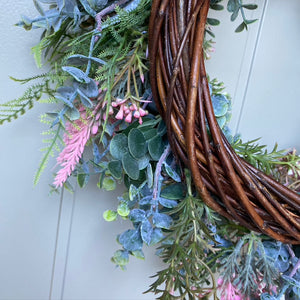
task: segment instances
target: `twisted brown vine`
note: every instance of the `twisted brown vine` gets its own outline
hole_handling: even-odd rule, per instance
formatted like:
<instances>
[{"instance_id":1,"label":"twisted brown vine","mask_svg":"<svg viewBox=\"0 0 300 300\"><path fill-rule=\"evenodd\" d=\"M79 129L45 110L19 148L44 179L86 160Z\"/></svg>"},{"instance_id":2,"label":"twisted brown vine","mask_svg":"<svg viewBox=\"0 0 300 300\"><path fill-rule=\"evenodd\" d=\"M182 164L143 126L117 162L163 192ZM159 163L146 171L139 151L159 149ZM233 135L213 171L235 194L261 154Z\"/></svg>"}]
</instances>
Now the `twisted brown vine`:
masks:
<instances>
[{"instance_id":1,"label":"twisted brown vine","mask_svg":"<svg viewBox=\"0 0 300 300\"><path fill-rule=\"evenodd\" d=\"M153 0L149 28L150 77L153 95L158 109L167 126L169 141L173 152L191 171L197 189L205 203L221 215L237 221L249 229L262 232L282 242L296 244L300 243L300 196L274 180L249 164L237 155L228 142L219 127L213 112L206 73L202 48L210 0Z\"/></svg>"}]
</instances>

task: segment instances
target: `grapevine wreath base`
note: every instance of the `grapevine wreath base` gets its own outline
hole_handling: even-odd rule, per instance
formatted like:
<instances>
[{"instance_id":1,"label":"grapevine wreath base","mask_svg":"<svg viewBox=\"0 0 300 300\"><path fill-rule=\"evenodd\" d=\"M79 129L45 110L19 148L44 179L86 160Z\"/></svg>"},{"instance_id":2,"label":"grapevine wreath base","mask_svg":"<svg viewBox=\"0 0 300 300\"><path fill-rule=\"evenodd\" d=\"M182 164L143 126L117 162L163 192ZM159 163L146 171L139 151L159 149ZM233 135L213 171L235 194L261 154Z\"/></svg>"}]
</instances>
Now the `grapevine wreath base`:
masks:
<instances>
[{"instance_id":1,"label":"grapevine wreath base","mask_svg":"<svg viewBox=\"0 0 300 300\"><path fill-rule=\"evenodd\" d=\"M159 111L166 123L169 142L173 151L181 162L191 170L195 185L205 203L217 212L227 218L235 220L249 229L262 232L282 242L296 244L300 244L300 196L255 168L237 155L228 142L219 127L213 110L206 73L202 48L210 0L188 0L184 1L166 0L153 0L149 31L149 48L151 67L150 71L152 91Z\"/></svg>"},{"instance_id":2,"label":"grapevine wreath base","mask_svg":"<svg viewBox=\"0 0 300 300\"><path fill-rule=\"evenodd\" d=\"M18 24L27 30L37 28L43 29L41 41L32 48L38 67L47 62L49 72L25 79L14 79L23 83L33 83L21 97L0 105L0 124L16 119L34 106L36 102L51 103L55 110L41 115L41 121L46 124L44 154L34 180L36 184L51 157L56 153L58 169L52 187L53 192L72 188L68 177L76 177L79 187L85 187L92 175L98 178L97 186L108 191L114 190L119 182L124 184L126 192L118 198L118 206L103 212L104 220L111 221L121 218L132 222L131 229L126 228L116 239L122 247L113 254L112 262L122 269L126 268L130 255L144 260L143 246L158 246L157 254L163 259L165 268L157 273L147 292L159 294L158 299L207 299L211 296L225 300L282 300L300 300L300 216L300 158L295 151L289 152L274 149L269 152L255 141L245 142L238 136L232 136L227 125L231 115L231 98L224 90L224 85L216 79L207 79L204 61L209 56L214 36L210 26L218 25L218 20L207 17L209 9L223 10L222 0L45 0L33 0L39 14L34 20L24 16ZM244 20L235 31L241 31L255 20L247 20L245 11L257 8L255 4L244 4L242 0L225 0L233 22L239 16Z\"/></svg>"}]
</instances>

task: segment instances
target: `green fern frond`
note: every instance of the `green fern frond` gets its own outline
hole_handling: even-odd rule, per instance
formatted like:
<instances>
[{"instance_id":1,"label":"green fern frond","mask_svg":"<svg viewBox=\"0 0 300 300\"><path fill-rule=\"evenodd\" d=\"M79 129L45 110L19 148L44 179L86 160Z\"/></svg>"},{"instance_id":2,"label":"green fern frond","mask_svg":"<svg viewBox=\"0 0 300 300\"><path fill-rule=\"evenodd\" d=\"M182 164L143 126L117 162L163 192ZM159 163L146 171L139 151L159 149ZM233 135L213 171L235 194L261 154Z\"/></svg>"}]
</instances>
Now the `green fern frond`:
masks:
<instances>
[{"instance_id":1,"label":"green fern frond","mask_svg":"<svg viewBox=\"0 0 300 300\"><path fill-rule=\"evenodd\" d=\"M0 105L0 125L4 123L5 121L9 122L13 120L13 119L17 119L20 115L22 115L28 110L32 108L34 104L34 102L40 100L43 93L48 93L50 94L55 92L48 88L47 84L37 84L28 88L25 92L20 98L12 100L6 103Z\"/></svg>"},{"instance_id":2,"label":"green fern frond","mask_svg":"<svg viewBox=\"0 0 300 300\"><path fill-rule=\"evenodd\" d=\"M25 84L31 81L39 79L45 79L49 77L49 73L44 73L30 77L22 79L16 78L12 76L9 76L10 79L16 82L18 82L22 84Z\"/></svg>"},{"instance_id":3,"label":"green fern frond","mask_svg":"<svg viewBox=\"0 0 300 300\"><path fill-rule=\"evenodd\" d=\"M57 130L47 130L49 131L43 133L43 135L49 135L52 137L48 139L44 139L43 142L50 144L49 145L41 150L45 152L42 158L34 178L34 184L35 186L38 182L40 178L48 163L50 158L54 156L55 152L59 152L61 148L60 145L64 144L63 143L61 136L62 125L60 123L56 129Z\"/></svg>"},{"instance_id":4,"label":"green fern frond","mask_svg":"<svg viewBox=\"0 0 300 300\"><path fill-rule=\"evenodd\" d=\"M41 68L42 66L42 58L43 50L48 47L49 43L50 42L46 39L48 38L43 38L38 44L31 48L31 52L34 56L35 61L38 68Z\"/></svg>"},{"instance_id":5,"label":"green fern frond","mask_svg":"<svg viewBox=\"0 0 300 300\"><path fill-rule=\"evenodd\" d=\"M111 46L103 50L99 53L98 52L97 57L101 59L109 57L112 57L115 53L115 47Z\"/></svg>"}]
</instances>

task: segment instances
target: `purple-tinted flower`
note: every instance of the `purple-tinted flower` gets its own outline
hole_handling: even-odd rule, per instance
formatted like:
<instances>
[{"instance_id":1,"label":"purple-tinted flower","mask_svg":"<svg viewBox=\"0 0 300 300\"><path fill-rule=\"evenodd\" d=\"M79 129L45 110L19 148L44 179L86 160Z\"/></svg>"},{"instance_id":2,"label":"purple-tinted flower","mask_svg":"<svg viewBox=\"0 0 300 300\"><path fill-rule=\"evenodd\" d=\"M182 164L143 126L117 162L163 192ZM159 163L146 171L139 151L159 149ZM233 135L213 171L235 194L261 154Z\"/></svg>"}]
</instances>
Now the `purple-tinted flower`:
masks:
<instances>
[{"instance_id":1,"label":"purple-tinted flower","mask_svg":"<svg viewBox=\"0 0 300 300\"><path fill-rule=\"evenodd\" d=\"M221 297L220 300L248 300L249 298L242 295L241 293L232 283L233 279L232 281L226 280L225 282L223 278L219 278L217 282L218 284L218 289L220 292Z\"/></svg>"}]
</instances>

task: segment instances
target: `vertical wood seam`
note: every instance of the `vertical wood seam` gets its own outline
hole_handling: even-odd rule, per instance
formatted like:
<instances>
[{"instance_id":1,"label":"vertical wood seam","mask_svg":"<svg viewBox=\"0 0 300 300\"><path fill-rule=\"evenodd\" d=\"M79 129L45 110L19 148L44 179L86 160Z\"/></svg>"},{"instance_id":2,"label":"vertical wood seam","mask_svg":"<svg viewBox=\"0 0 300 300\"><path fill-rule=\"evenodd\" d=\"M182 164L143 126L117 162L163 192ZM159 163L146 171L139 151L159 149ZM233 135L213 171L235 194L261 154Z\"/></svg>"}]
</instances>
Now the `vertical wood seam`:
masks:
<instances>
[{"instance_id":1,"label":"vertical wood seam","mask_svg":"<svg viewBox=\"0 0 300 300\"><path fill-rule=\"evenodd\" d=\"M255 45L253 50L249 69L245 87L243 94L242 100L242 104L240 110L237 123L235 130L235 134L238 132L240 124L244 110L247 96L251 78L252 78L252 75L256 57L259 45L263 27L264 22L267 8L269 0L265 0L264 3L263 10L261 16L258 30L257 35L255 41Z\"/></svg>"}]
</instances>

